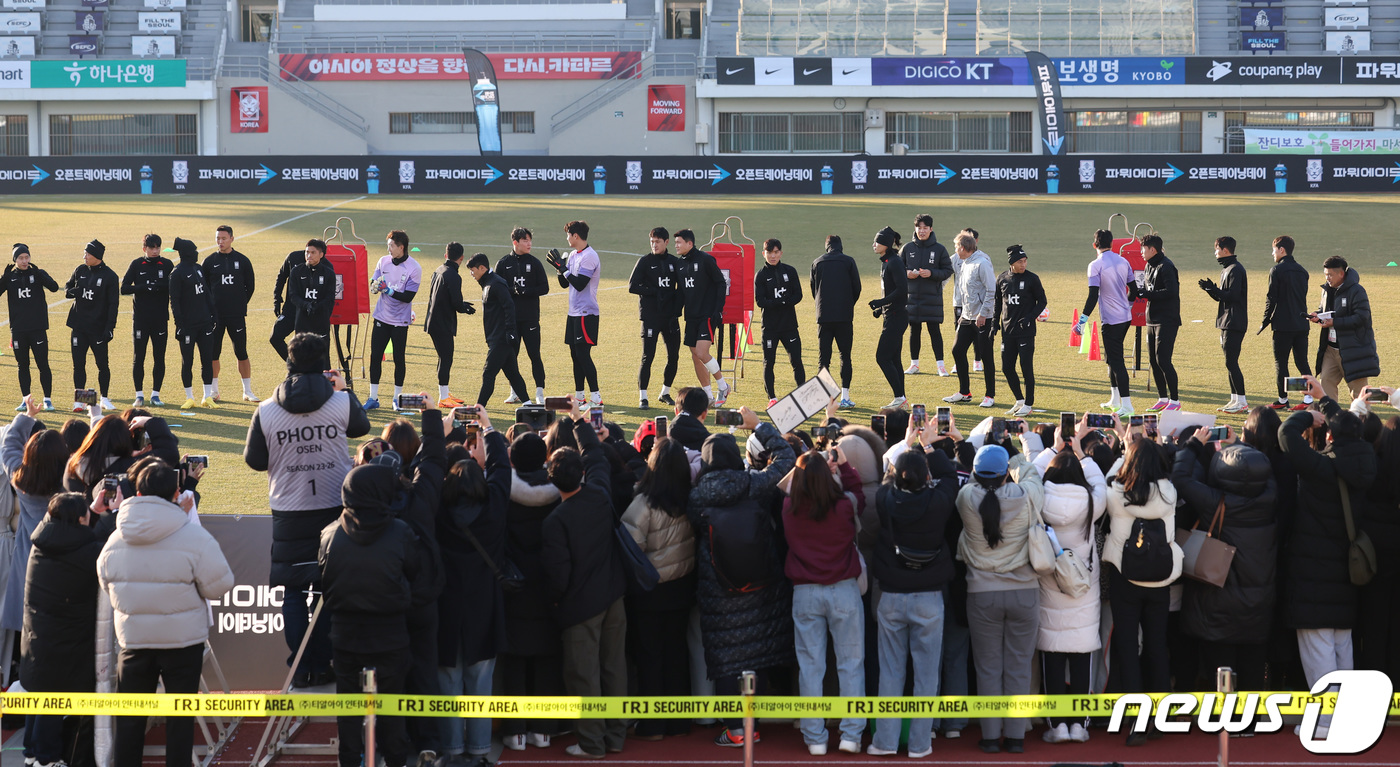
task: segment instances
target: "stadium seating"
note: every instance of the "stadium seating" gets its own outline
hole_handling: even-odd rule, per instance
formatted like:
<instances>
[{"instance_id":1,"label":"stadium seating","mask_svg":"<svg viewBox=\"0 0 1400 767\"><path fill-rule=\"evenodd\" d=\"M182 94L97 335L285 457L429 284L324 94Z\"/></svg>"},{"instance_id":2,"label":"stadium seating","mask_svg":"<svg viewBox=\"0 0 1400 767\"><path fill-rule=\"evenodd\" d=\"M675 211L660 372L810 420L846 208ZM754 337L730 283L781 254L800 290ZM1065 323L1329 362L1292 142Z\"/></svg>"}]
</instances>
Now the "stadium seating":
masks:
<instances>
[{"instance_id":1,"label":"stadium seating","mask_svg":"<svg viewBox=\"0 0 1400 767\"><path fill-rule=\"evenodd\" d=\"M97 38L98 50L84 59L139 59L150 52L144 46L140 52L133 52L133 37L174 36L174 56L187 60L187 78L191 80L210 80L215 76L222 43L227 30L227 5L215 0L187 0L187 7L163 9L148 6L141 0L112 0L106 8L100 9L104 18L100 27L82 28L84 16L77 15L89 9L76 0L51 0L43 10L42 31L37 35L35 59L66 59L74 57L69 45L71 35L87 35ZM159 11L180 14L181 27L173 32L142 32L138 25L139 14Z\"/></svg>"}]
</instances>

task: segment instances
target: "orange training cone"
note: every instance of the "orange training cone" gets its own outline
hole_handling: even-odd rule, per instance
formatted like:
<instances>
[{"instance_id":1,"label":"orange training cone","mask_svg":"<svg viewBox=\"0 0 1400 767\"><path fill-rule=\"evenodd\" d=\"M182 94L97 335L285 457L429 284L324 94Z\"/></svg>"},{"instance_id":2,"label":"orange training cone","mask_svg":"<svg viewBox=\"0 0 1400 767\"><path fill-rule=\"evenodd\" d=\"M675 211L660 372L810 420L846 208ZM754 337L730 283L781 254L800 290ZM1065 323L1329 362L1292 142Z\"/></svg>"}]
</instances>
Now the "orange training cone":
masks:
<instances>
[{"instance_id":1,"label":"orange training cone","mask_svg":"<svg viewBox=\"0 0 1400 767\"><path fill-rule=\"evenodd\" d=\"M1101 361L1102 357L1100 351L1098 326L1098 322L1094 321L1092 328L1092 337L1090 341L1089 356L1089 361Z\"/></svg>"},{"instance_id":2,"label":"orange training cone","mask_svg":"<svg viewBox=\"0 0 1400 767\"><path fill-rule=\"evenodd\" d=\"M1081 335L1076 330L1079 320L1079 311L1075 309L1072 317L1070 338L1069 343L1069 347L1077 347L1081 345Z\"/></svg>"}]
</instances>

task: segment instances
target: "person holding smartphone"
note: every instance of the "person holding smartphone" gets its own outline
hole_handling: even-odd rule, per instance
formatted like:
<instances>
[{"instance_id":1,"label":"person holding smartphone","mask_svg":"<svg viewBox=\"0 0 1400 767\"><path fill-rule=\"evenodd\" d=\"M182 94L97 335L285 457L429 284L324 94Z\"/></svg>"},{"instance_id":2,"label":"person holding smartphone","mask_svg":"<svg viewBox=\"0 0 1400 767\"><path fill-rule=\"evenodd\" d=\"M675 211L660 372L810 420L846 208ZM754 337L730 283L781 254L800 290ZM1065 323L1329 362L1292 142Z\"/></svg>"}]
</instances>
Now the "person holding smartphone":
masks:
<instances>
[{"instance_id":1,"label":"person holding smartphone","mask_svg":"<svg viewBox=\"0 0 1400 767\"><path fill-rule=\"evenodd\" d=\"M467 263L468 271L482 288L483 326L488 349L482 375L482 386L476 401L483 409L490 400L498 373L503 371L514 392L527 391L519 369L514 345L517 337L517 316L510 287L501 276L491 271L489 259L484 253L476 253Z\"/></svg>"},{"instance_id":2,"label":"person holding smartphone","mask_svg":"<svg viewBox=\"0 0 1400 767\"><path fill-rule=\"evenodd\" d=\"M1002 330L1002 347L1001 362L1008 385L1016 399L1015 404L1005 413L1009 416L1020 417L1032 414L1035 400L1034 353L1038 319L1047 304L1046 295L1039 276L1027 270L1028 257L1023 247L1018 244L1007 248L1009 269L997 277L994 311ZM1015 372L1018 362L1025 379L1025 392L1023 397L1020 380Z\"/></svg>"},{"instance_id":3,"label":"person holding smartphone","mask_svg":"<svg viewBox=\"0 0 1400 767\"><path fill-rule=\"evenodd\" d=\"M1233 237L1223 236L1215 239L1215 256L1221 268L1220 282L1218 286L1211 279L1198 280L1199 287L1218 303L1216 327L1220 332L1220 342L1224 355L1231 393L1231 401L1216 411L1234 414L1248 412L1249 406L1246 400L1244 378L1239 362L1242 344L1248 325L1247 309L1248 299L1247 274L1235 253L1236 242Z\"/></svg>"},{"instance_id":4,"label":"person holding smartphone","mask_svg":"<svg viewBox=\"0 0 1400 767\"><path fill-rule=\"evenodd\" d=\"M1326 259L1323 264L1326 280L1322 287L1321 301L1317 311L1307 317L1322 328L1316 361L1319 379L1326 396L1336 400L1341 382L1345 381L1352 399L1362 397L1370 378L1381 374L1368 295L1355 269L1348 266L1346 259L1338 254Z\"/></svg>"},{"instance_id":5,"label":"person holding smartphone","mask_svg":"<svg viewBox=\"0 0 1400 767\"><path fill-rule=\"evenodd\" d=\"M1276 410L1290 409L1289 396L1284 380L1289 377L1288 359L1290 352L1300 375L1312 375L1307 356L1307 344L1310 331L1307 308L1308 271L1294 259L1295 240L1290 236L1282 235L1273 240L1274 265L1269 269L1264 315L1258 333L1271 326L1273 330L1273 351L1278 399L1269 406ZM1312 400L1311 395L1304 395L1303 402L1290 408L1297 410L1304 409Z\"/></svg>"}]
</instances>

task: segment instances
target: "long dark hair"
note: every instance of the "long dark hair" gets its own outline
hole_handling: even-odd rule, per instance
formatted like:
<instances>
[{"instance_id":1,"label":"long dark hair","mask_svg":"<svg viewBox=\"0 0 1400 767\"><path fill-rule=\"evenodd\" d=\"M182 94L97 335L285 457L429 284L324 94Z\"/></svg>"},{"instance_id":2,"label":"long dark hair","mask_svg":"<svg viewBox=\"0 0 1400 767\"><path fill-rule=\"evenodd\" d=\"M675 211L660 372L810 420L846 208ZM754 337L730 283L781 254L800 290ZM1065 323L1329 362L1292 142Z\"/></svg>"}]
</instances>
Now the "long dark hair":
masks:
<instances>
[{"instance_id":1,"label":"long dark hair","mask_svg":"<svg viewBox=\"0 0 1400 767\"><path fill-rule=\"evenodd\" d=\"M466 458L453 464L445 478L441 495L444 505L451 506L459 501L468 502L484 502L488 495L488 488L484 472L473 458Z\"/></svg>"},{"instance_id":2,"label":"long dark hair","mask_svg":"<svg viewBox=\"0 0 1400 767\"><path fill-rule=\"evenodd\" d=\"M380 437L389 444L400 456L402 460L402 470L405 475L409 475L410 467L419 450L421 443L417 430L411 422L403 418L399 418L385 424Z\"/></svg>"},{"instance_id":3,"label":"long dark hair","mask_svg":"<svg viewBox=\"0 0 1400 767\"><path fill-rule=\"evenodd\" d=\"M656 442L648 459L646 469L637 487L637 495L643 496L650 507L661 510L673 518L684 517L691 484L690 463L683 445L667 436L661 438Z\"/></svg>"},{"instance_id":4,"label":"long dark hair","mask_svg":"<svg viewBox=\"0 0 1400 767\"><path fill-rule=\"evenodd\" d=\"M797 460L789 493L794 513L803 515L817 522L822 521L841 498L842 493L836 481L832 476L824 454L819 451L812 450L802 454Z\"/></svg>"},{"instance_id":5,"label":"long dark hair","mask_svg":"<svg viewBox=\"0 0 1400 767\"><path fill-rule=\"evenodd\" d=\"M1093 519L1093 491L1086 478L1082 465L1071 450L1062 450L1054 456L1047 467L1042 480L1046 483L1053 483L1063 485L1076 485L1085 489L1088 500L1088 507L1084 527L1086 537L1090 537Z\"/></svg>"},{"instance_id":6,"label":"long dark hair","mask_svg":"<svg viewBox=\"0 0 1400 767\"><path fill-rule=\"evenodd\" d=\"M900 490L911 493L917 492L928 485L930 475L927 459L922 450L909 450L899 455L891 467L887 480Z\"/></svg>"},{"instance_id":7,"label":"long dark hair","mask_svg":"<svg viewBox=\"0 0 1400 767\"><path fill-rule=\"evenodd\" d=\"M1244 427L1242 441L1262 452L1272 461L1277 459L1282 453L1278 435L1282 422L1277 412L1265 405L1258 405L1251 410Z\"/></svg>"},{"instance_id":8,"label":"long dark hair","mask_svg":"<svg viewBox=\"0 0 1400 767\"><path fill-rule=\"evenodd\" d=\"M81 446L69 459L67 473L77 478L88 488L94 487L104 475L111 459L130 457L134 447L128 424L115 414L110 414L100 419L93 427Z\"/></svg>"},{"instance_id":9,"label":"long dark hair","mask_svg":"<svg viewBox=\"0 0 1400 767\"><path fill-rule=\"evenodd\" d=\"M1169 474L1163 452L1154 442L1144 439L1138 439L1131 442L1126 451L1116 481L1121 484L1127 505L1144 506L1150 499L1158 480L1169 479Z\"/></svg>"},{"instance_id":10,"label":"long dark hair","mask_svg":"<svg viewBox=\"0 0 1400 767\"><path fill-rule=\"evenodd\" d=\"M55 430L45 429L31 435L24 447L22 463L13 476L12 483L17 490L31 496L41 497L56 494L62 490L66 462L69 458L69 451L61 434Z\"/></svg>"},{"instance_id":11,"label":"long dark hair","mask_svg":"<svg viewBox=\"0 0 1400 767\"><path fill-rule=\"evenodd\" d=\"M546 433L545 438L547 451L551 456L558 448L569 447L580 450L573 431L573 421L568 418L562 418L551 424Z\"/></svg>"},{"instance_id":12,"label":"long dark hair","mask_svg":"<svg viewBox=\"0 0 1400 767\"><path fill-rule=\"evenodd\" d=\"M994 548L1002 541L1000 500L995 491L1006 482L1008 474L989 476L973 474L972 480L986 492L979 506L979 515L981 519L983 530L983 536L989 547Z\"/></svg>"}]
</instances>

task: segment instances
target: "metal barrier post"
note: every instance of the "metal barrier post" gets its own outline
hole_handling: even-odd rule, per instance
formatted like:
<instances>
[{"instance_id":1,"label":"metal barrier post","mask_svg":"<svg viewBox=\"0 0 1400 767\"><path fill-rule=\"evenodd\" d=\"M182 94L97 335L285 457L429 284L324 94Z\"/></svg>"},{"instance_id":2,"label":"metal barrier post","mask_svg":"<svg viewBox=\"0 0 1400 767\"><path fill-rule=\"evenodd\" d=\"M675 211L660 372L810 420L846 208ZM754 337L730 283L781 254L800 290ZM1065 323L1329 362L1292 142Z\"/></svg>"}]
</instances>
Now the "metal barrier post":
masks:
<instances>
[{"instance_id":1,"label":"metal barrier post","mask_svg":"<svg viewBox=\"0 0 1400 767\"><path fill-rule=\"evenodd\" d=\"M376 717L374 704L376 689L375 668L364 668L361 673L362 690L368 695L368 706L364 721L364 739L365 747L364 751L365 765L372 767L376 765L375 721Z\"/></svg>"},{"instance_id":2,"label":"metal barrier post","mask_svg":"<svg viewBox=\"0 0 1400 767\"><path fill-rule=\"evenodd\" d=\"M1223 666L1217 668L1217 691L1223 695L1235 692L1235 675L1232 668ZM1229 767L1229 742L1230 734L1223 726L1219 732L1218 763L1219 767ZM1228 719L1230 712L1222 712L1222 717Z\"/></svg>"},{"instance_id":3,"label":"metal barrier post","mask_svg":"<svg viewBox=\"0 0 1400 767\"><path fill-rule=\"evenodd\" d=\"M745 767L753 767L753 746L755 730L755 720L753 712L753 698L756 694L756 671L741 671L741 693L745 698L744 733L744 761Z\"/></svg>"}]
</instances>

